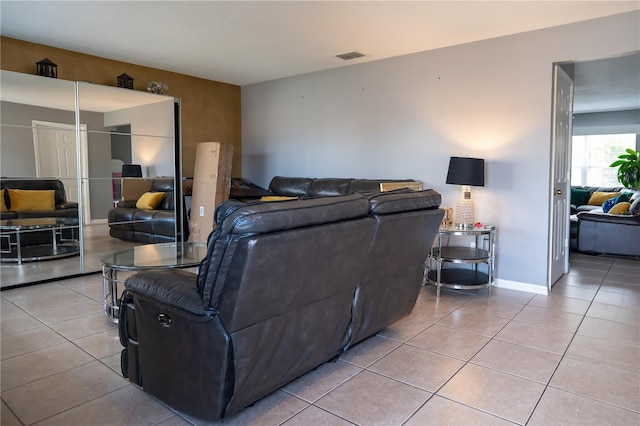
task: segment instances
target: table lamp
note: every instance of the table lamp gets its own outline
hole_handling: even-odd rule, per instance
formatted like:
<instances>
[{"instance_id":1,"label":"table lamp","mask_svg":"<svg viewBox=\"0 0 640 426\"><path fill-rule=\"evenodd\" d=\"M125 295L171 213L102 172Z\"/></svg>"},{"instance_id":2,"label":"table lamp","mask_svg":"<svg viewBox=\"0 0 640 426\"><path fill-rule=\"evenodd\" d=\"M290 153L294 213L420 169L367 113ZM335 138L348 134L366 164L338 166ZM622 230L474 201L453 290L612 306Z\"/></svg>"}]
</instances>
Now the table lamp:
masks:
<instances>
[{"instance_id":1,"label":"table lamp","mask_svg":"<svg viewBox=\"0 0 640 426\"><path fill-rule=\"evenodd\" d=\"M123 178L126 177L136 177L141 178L142 174L141 165L137 164L123 164L122 167L122 171L121 175Z\"/></svg>"},{"instance_id":2,"label":"table lamp","mask_svg":"<svg viewBox=\"0 0 640 426\"><path fill-rule=\"evenodd\" d=\"M474 227L475 221L475 207L472 199L470 186L484 186L484 159L463 157L451 157L446 180L446 184L453 184L462 185L461 190L461 195L456 206L454 223L457 228L464 229L470 229Z\"/></svg>"}]
</instances>

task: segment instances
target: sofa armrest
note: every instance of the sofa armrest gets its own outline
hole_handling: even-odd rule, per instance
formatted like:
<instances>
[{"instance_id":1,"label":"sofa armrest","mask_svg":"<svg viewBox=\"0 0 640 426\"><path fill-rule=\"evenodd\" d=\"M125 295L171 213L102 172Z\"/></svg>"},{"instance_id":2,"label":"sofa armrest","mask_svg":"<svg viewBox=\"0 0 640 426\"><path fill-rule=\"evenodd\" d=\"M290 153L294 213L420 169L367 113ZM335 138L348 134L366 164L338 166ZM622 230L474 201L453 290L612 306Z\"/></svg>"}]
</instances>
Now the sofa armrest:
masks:
<instances>
[{"instance_id":1,"label":"sofa armrest","mask_svg":"<svg viewBox=\"0 0 640 426\"><path fill-rule=\"evenodd\" d=\"M580 221L587 221L596 222L611 223L627 225L636 225L640 226L640 216L630 215L611 215L601 212L599 213L581 212L577 216Z\"/></svg>"},{"instance_id":2,"label":"sofa armrest","mask_svg":"<svg viewBox=\"0 0 640 426\"><path fill-rule=\"evenodd\" d=\"M198 292L196 285L196 274L187 271L175 269L156 269L150 270L140 271L125 280L125 287L128 291L141 294L160 303L165 304L196 315L206 315L212 313L204 307L201 296Z\"/></svg>"},{"instance_id":3,"label":"sofa armrest","mask_svg":"<svg viewBox=\"0 0 640 426\"><path fill-rule=\"evenodd\" d=\"M78 207L78 203L76 202L66 201L68 202L61 203L57 205L56 204L56 209L59 210L73 209L77 209Z\"/></svg>"}]
</instances>

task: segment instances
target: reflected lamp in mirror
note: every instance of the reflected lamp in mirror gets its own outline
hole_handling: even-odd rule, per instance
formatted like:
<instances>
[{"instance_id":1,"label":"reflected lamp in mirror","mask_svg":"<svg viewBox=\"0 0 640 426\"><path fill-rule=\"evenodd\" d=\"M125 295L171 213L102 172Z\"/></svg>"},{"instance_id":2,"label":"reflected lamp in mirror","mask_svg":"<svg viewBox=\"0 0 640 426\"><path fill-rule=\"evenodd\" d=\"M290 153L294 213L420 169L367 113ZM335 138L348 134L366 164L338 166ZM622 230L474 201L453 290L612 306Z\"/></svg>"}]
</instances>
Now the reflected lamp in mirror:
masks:
<instances>
[{"instance_id":1,"label":"reflected lamp in mirror","mask_svg":"<svg viewBox=\"0 0 640 426\"><path fill-rule=\"evenodd\" d=\"M452 184L461 185L461 195L456 206L454 223L457 228L464 229L472 229L475 224L475 206L471 196L471 186L484 186L484 159L463 157L451 157L446 180L446 184Z\"/></svg>"},{"instance_id":2,"label":"reflected lamp in mirror","mask_svg":"<svg viewBox=\"0 0 640 426\"><path fill-rule=\"evenodd\" d=\"M122 167L122 173L121 175L123 178L128 177L134 177L141 178L142 176L142 172L141 165L137 164L123 164Z\"/></svg>"},{"instance_id":3,"label":"reflected lamp in mirror","mask_svg":"<svg viewBox=\"0 0 640 426\"><path fill-rule=\"evenodd\" d=\"M43 59L43 60L36 62L36 74L40 76L50 77L53 78L57 78L57 64L56 64L47 58Z\"/></svg>"},{"instance_id":4,"label":"reflected lamp in mirror","mask_svg":"<svg viewBox=\"0 0 640 426\"><path fill-rule=\"evenodd\" d=\"M118 76L117 77L117 87L131 89L135 88L134 87L134 81L132 77L125 73L122 74Z\"/></svg>"}]
</instances>

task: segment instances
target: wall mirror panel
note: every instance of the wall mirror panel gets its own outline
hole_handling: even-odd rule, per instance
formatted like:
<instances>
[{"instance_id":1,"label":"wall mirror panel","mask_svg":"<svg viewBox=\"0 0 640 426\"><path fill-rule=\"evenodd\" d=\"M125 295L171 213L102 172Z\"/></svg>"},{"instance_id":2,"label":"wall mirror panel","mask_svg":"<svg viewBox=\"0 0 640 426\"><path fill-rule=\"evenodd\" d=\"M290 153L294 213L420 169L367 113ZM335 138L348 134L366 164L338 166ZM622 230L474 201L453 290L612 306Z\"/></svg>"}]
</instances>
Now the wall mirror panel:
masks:
<instances>
[{"instance_id":1,"label":"wall mirror panel","mask_svg":"<svg viewBox=\"0 0 640 426\"><path fill-rule=\"evenodd\" d=\"M182 214L176 214L175 206L181 207L181 196L174 202L171 190L181 182L179 170L180 147L177 129L179 106L174 98L143 92L79 82L73 82L5 71L1 71L1 171L3 187L22 187L26 190L50 190L43 181L63 186L54 196L62 194L69 208L50 212L19 212L20 219L40 215L42 220L60 216L67 218L32 229L17 221L15 208L3 213L1 280L2 288L42 281L47 279L101 271L100 258L106 253L148 243L171 241L182 238L177 230L182 228ZM146 192L163 191L161 205L137 215L132 213L139 196ZM132 165L141 172L134 177L122 177L123 165ZM60 253L60 257L47 255L24 257L37 247L49 254ZM15 261L17 246L21 247L23 262ZM16 234L19 229L21 244L16 244Z\"/></svg>"}]
</instances>

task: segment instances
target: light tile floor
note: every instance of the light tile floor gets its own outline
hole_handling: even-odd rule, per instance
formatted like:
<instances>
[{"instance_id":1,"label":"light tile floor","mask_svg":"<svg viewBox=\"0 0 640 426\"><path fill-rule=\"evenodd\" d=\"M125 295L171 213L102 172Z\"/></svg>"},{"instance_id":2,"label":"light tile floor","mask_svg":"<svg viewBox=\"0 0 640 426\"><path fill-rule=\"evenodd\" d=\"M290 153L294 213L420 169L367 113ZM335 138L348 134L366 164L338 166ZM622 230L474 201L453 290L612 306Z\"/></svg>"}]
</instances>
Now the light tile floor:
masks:
<instances>
[{"instance_id":1,"label":"light tile floor","mask_svg":"<svg viewBox=\"0 0 640 426\"><path fill-rule=\"evenodd\" d=\"M345 353L338 361L323 365L226 420L224 424L288 425L468 425L549 424L640 425L640 261L578 255L572 255L571 272L555 285L550 297L496 288L491 295L446 290L437 302L433 286L424 287L412 314ZM120 345L116 326L102 314L100 274L1 292L1 425L202 425L207 423L177 413L127 382L119 373Z\"/></svg>"}]
</instances>

